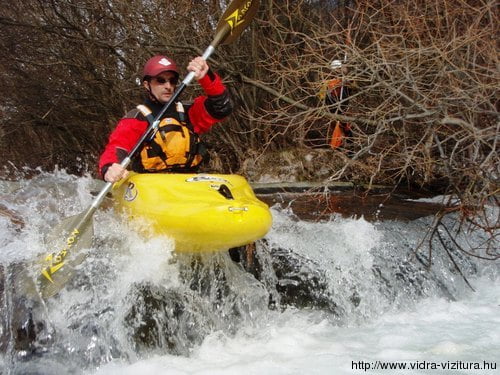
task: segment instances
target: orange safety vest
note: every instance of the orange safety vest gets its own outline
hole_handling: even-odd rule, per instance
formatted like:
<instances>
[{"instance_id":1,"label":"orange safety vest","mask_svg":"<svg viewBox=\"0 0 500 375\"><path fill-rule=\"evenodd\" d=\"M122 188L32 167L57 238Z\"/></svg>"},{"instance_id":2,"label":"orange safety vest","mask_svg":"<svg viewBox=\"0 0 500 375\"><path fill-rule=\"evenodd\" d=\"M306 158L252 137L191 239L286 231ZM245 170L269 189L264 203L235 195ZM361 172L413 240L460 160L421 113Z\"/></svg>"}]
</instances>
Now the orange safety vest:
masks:
<instances>
[{"instance_id":1,"label":"orange safety vest","mask_svg":"<svg viewBox=\"0 0 500 375\"><path fill-rule=\"evenodd\" d=\"M191 124L183 120L185 116L181 105L182 112L178 111L178 118L169 117L162 119L158 126L158 130L152 140L146 143L140 153L140 161L145 171L150 172L177 171L187 171L194 170L203 161L205 153L205 149L198 134L194 132Z\"/></svg>"}]
</instances>

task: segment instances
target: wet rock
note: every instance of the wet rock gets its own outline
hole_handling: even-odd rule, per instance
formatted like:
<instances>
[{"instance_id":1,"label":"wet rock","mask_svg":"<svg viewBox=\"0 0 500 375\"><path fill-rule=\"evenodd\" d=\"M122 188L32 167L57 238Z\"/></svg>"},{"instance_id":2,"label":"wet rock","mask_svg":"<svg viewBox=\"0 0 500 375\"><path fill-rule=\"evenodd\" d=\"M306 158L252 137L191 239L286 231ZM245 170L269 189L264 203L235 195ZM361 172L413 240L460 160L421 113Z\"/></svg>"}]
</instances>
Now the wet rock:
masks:
<instances>
[{"instance_id":1,"label":"wet rock","mask_svg":"<svg viewBox=\"0 0 500 375\"><path fill-rule=\"evenodd\" d=\"M131 307L125 317L125 322L131 338L137 352L153 351L166 352L177 355L188 355L191 348L196 345L201 343L204 337L210 332L211 324L204 310L204 305L193 296L180 291L169 289L149 283L143 283L135 286L126 299L131 302Z\"/></svg>"},{"instance_id":2,"label":"wet rock","mask_svg":"<svg viewBox=\"0 0 500 375\"><path fill-rule=\"evenodd\" d=\"M292 306L298 308L311 308L324 310L336 317L343 315L343 311L335 302L332 297L332 292L325 272L313 262L295 253L291 249L279 248L269 248L265 239L257 242L257 251L254 243L253 247L243 247L232 249L232 259L239 262L246 271L251 273L257 279L267 284L268 290L277 292L277 297L271 292L269 296L269 307L274 308ZM268 272L265 268L266 262L271 262L272 271L274 276L271 280L263 280Z\"/></svg>"},{"instance_id":3,"label":"wet rock","mask_svg":"<svg viewBox=\"0 0 500 375\"><path fill-rule=\"evenodd\" d=\"M332 275L336 274L341 275L349 270L342 270L340 265L328 265L338 270L327 269L308 258L297 254L292 248L274 247L270 248L265 240L260 240L252 261L248 264L248 254L245 248L240 248L238 256L233 256L257 279L265 283L270 294L270 307L285 308L291 306L301 309L313 309L325 311L335 320L341 320L365 303L364 310L366 305L367 290L357 290L364 285L353 284L340 277L336 280ZM429 269L421 259L421 255L411 256L412 250L402 249L387 253L380 251L375 252L374 263L366 275L366 279L371 281L371 286L382 299L380 303L386 307L396 304L417 301L430 295L437 295L450 300L455 300L454 294L442 279L441 275L434 268ZM270 273L265 264L269 262L272 268L273 278L265 275ZM467 272L474 272L474 267L470 267ZM276 290L276 296L271 292ZM467 259L461 259L462 263Z\"/></svg>"},{"instance_id":4,"label":"wet rock","mask_svg":"<svg viewBox=\"0 0 500 375\"><path fill-rule=\"evenodd\" d=\"M10 350L12 354L21 357L29 356L33 354L45 351L52 341L53 331L48 321L44 303L36 291L36 288L33 281L27 273L26 266L21 264L12 264L8 266L0 268L0 307L2 318L0 322L0 348L4 351Z\"/></svg>"},{"instance_id":5,"label":"wet rock","mask_svg":"<svg viewBox=\"0 0 500 375\"><path fill-rule=\"evenodd\" d=\"M312 308L325 310L336 316L342 315L338 305L333 300L327 277L326 276L324 270L320 269L313 262L298 255L289 250L281 248L274 248L271 254L273 262L273 266L277 279L276 289L279 293L282 305L293 306L299 308Z\"/></svg>"},{"instance_id":6,"label":"wet rock","mask_svg":"<svg viewBox=\"0 0 500 375\"><path fill-rule=\"evenodd\" d=\"M256 314L266 309L268 295L264 286L240 266L232 261L227 253L214 254L177 256L179 271L178 285L169 287L146 282L135 285L126 297L126 303L129 307L124 319L124 323L136 351L140 353L147 352L169 353L177 355L188 355L193 347L200 344L207 335L215 330L234 335L244 322L250 324L257 319Z\"/></svg>"}]
</instances>

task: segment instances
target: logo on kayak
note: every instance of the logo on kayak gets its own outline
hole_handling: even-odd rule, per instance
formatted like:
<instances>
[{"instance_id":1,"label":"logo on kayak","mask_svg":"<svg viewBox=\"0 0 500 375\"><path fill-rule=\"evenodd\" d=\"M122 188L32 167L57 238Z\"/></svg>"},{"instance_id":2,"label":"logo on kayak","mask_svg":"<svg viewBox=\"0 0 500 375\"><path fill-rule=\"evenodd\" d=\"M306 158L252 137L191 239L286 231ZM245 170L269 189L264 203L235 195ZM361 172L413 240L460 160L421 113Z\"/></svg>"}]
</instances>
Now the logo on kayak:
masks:
<instances>
[{"instance_id":1,"label":"logo on kayak","mask_svg":"<svg viewBox=\"0 0 500 375\"><path fill-rule=\"evenodd\" d=\"M231 182L223 178L214 176L206 175L199 175L197 176L191 177L187 179L186 178L186 182L216 182L225 183L231 185L232 185Z\"/></svg>"},{"instance_id":2,"label":"logo on kayak","mask_svg":"<svg viewBox=\"0 0 500 375\"><path fill-rule=\"evenodd\" d=\"M138 192L133 182L129 182L126 190L124 194L124 200L129 201L129 202L135 200L138 194Z\"/></svg>"}]
</instances>

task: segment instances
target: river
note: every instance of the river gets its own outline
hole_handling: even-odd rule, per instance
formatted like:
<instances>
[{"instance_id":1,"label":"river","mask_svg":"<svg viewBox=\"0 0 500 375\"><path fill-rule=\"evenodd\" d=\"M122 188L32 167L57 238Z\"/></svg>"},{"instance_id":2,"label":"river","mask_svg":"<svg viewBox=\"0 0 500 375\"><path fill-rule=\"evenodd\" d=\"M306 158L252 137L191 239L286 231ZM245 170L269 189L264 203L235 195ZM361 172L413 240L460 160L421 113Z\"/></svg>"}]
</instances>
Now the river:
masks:
<instances>
[{"instance_id":1,"label":"river","mask_svg":"<svg viewBox=\"0 0 500 375\"><path fill-rule=\"evenodd\" d=\"M454 248L451 240L445 238L452 258L434 241L432 254L427 241L419 244L433 221L432 215L381 219L331 213L304 217L294 211L294 205L284 200L272 206L273 227L264 240L257 242L253 264L234 263L226 253L201 258L175 255L169 238L144 239L106 205L94 217L94 242L87 259L79 268L77 275L59 295L44 302L36 301L27 305L17 286L19 269L45 253L44 237L62 218L83 211L92 200L97 184L91 177L77 177L56 171L14 181L0 180L0 248L1 282L0 374L364 374L500 374L500 262L468 257ZM456 240L464 248L479 247L485 239L481 234L462 229ZM31 317L37 336L20 343L16 342L16 329ZM456 230L454 216L445 219L450 230ZM498 215L498 208L490 207L489 214L494 221ZM279 202L281 198L274 195L265 201Z\"/></svg>"}]
</instances>

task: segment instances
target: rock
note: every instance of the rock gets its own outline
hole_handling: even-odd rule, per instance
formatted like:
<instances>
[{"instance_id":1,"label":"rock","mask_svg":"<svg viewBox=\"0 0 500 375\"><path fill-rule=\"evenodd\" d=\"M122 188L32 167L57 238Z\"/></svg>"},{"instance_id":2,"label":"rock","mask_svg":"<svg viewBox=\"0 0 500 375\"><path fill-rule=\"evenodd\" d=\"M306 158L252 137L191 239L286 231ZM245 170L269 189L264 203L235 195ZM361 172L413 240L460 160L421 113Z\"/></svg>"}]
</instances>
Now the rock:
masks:
<instances>
[{"instance_id":1,"label":"rock","mask_svg":"<svg viewBox=\"0 0 500 375\"><path fill-rule=\"evenodd\" d=\"M48 321L44 303L34 287L34 283L28 275L26 270L26 266L22 264L12 264L7 267L0 267L0 311L2 311L2 317L0 321L0 348L3 351L12 350L14 355L23 356L27 356L45 350L50 344L52 340L53 331Z\"/></svg>"}]
</instances>

